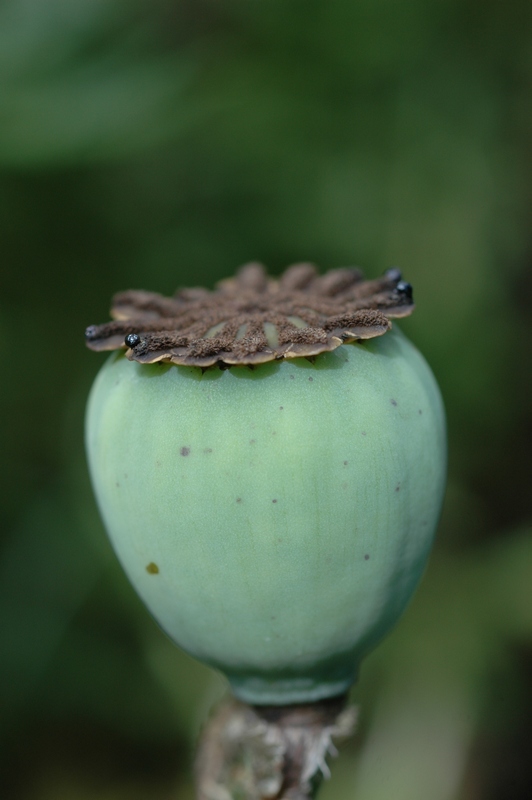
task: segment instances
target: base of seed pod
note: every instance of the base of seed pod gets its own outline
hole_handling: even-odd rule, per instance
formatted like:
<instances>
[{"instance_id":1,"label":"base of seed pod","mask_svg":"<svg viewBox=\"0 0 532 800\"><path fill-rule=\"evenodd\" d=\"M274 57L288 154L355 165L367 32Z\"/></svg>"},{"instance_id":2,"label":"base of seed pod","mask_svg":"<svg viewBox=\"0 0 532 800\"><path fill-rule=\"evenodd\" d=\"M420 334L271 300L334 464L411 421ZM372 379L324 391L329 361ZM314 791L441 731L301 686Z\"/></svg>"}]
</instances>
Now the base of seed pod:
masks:
<instances>
[{"instance_id":1,"label":"base of seed pod","mask_svg":"<svg viewBox=\"0 0 532 800\"><path fill-rule=\"evenodd\" d=\"M357 713L355 707L347 705L347 694L314 703L283 706L252 706L231 698L216 708L206 725L200 738L195 767L198 800L231 800L236 797L246 800L304 800L314 798L322 780L330 775L326 757L338 754L333 742L349 737L354 731Z\"/></svg>"}]
</instances>

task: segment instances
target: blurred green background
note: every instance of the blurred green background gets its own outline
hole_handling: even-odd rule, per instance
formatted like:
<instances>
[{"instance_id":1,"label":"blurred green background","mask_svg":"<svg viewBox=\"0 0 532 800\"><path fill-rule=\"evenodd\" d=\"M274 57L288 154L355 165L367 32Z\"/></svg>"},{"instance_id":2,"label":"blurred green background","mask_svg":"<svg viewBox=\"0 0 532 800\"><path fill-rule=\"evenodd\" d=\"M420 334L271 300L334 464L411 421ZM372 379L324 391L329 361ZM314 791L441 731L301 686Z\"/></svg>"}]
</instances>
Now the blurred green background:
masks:
<instances>
[{"instance_id":1,"label":"blurred green background","mask_svg":"<svg viewBox=\"0 0 532 800\"><path fill-rule=\"evenodd\" d=\"M439 380L448 410L450 453L449 486L435 554L416 599L393 635L368 660L352 697L362 706L359 733L342 751L322 800L523 800L532 796L532 505L530 492L532 283L532 4L527 0L270 0L0 0L0 244L2 252L0 326L3 359L0 395L2 425L0 595L0 760L2 795L10 800L192 800L190 763L195 737L211 703L224 692L224 680L176 650L152 622L119 570L94 507L83 451L83 406L92 380L104 358L84 348L84 326L108 320L109 297L117 290L140 287L171 294L178 285L212 284L249 259L261 259L274 274L292 261L313 260L323 268L358 263L371 277L396 264L414 286L418 311L401 326L426 355Z\"/></svg>"}]
</instances>

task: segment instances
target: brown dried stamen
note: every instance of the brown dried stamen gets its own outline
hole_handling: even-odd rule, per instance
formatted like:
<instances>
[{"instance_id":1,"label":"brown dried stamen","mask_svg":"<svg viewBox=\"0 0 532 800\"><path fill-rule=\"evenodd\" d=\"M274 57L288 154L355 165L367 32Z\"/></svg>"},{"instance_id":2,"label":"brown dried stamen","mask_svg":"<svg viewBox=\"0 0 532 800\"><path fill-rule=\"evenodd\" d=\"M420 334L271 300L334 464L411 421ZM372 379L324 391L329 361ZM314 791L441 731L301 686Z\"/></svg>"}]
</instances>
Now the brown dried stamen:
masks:
<instances>
[{"instance_id":1,"label":"brown dried stamen","mask_svg":"<svg viewBox=\"0 0 532 800\"><path fill-rule=\"evenodd\" d=\"M127 346L127 358L143 363L168 362L183 365L206 367L216 364L256 364L283 358L308 357L333 350L344 342L367 339L382 335L391 327L390 318L408 316L413 311L412 287L403 281L399 270L392 268L377 280L364 280L360 270L348 268L336 269L320 276L312 264L293 264L277 279L269 277L260 263L252 263L243 267L235 277L221 281L213 292L201 288L183 289L170 298L144 291L125 291L113 297L112 322L86 329L86 343L92 350L111 350Z\"/></svg>"}]
</instances>

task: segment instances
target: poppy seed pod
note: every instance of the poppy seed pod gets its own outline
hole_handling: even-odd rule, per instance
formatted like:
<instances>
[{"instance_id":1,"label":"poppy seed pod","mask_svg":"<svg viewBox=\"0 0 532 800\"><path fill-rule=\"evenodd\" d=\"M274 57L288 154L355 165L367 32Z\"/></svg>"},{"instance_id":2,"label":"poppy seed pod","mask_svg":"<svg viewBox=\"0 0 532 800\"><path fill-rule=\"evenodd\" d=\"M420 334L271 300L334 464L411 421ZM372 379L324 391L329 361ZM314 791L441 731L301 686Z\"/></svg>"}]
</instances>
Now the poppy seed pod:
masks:
<instances>
[{"instance_id":1,"label":"poppy seed pod","mask_svg":"<svg viewBox=\"0 0 532 800\"><path fill-rule=\"evenodd\" d=\"M113 322L87 329L87 343L94 349L127 348L110 356L94 383L88 406L86 443L93 486L109 536L129 579L159 624L181 648L225 673L236 696L255 705L308 702L344 693L355 679L362 657L389 631L407 605L426 564L440 510L445 481L446 451L444 411L438 387L422 355L389 320L412 311L412 288L392 269L377 281L364 281L357 270L336 270L319 277L310 265L294 265L278 280L269 279L258 265L250 265L212 292L184 289L171 299L144 292L127 292L115 297Z\"/></svg>"}]
</instances>

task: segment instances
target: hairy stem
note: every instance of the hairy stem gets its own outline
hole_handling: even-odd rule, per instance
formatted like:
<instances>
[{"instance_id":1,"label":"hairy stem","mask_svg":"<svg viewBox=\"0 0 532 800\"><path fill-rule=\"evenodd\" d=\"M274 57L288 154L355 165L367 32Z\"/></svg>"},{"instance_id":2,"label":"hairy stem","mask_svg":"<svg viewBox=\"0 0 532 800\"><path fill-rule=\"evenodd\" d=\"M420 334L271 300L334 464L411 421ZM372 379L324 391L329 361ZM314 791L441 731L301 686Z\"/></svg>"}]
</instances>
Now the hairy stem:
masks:
<instances>
[{"instance_id":1,"label":"hairy stem","mask_svg":"<svg viewBox=\"0 0 532 800\"><path fill-rule=\"evenodd\" d=\"M200 739L195 767L198 800L308 800L314 798L323 777L329 777L326 756L337 754L332 740L345 738L353 733L356 719L356 708L346 706L346 695L309 704L285 706L250 706L233 699L228 700L218 707L206 725Z\"/></svg>"}]
</instances>

